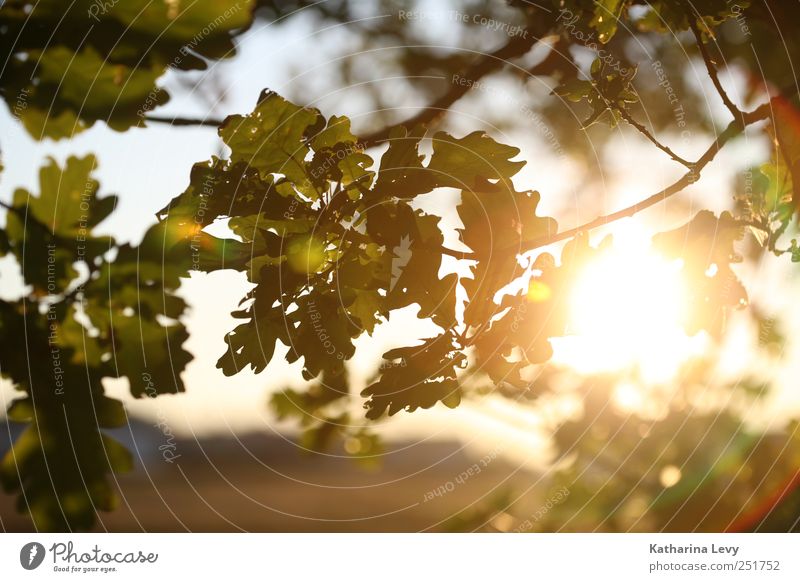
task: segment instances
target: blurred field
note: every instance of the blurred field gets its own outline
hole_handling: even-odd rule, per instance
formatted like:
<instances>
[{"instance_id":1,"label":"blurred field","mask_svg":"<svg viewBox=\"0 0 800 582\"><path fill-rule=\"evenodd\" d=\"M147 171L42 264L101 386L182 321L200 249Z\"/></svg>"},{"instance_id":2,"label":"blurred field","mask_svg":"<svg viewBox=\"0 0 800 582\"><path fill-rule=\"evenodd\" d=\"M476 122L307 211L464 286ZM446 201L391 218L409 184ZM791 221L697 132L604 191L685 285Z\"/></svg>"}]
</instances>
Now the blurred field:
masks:
<instances>
[{"instance_id":1,"label":"blurred field","mask_svg":"<svg viewBox=\"0 0 800 582\"><path fill-rule=\"evenodd\" d=\"M165 461L159 449L165 438L156 428L133 421L131 431L114 431L139 456L135 472L118 477L122 501L117 511L101 514L97 531L276 531L365 532L446 531L454 526L449 520L459 513L476 514L513 486L515 490L535 476L519 471L499 457L458 485L455 479L482 458L467 452L457 443L443 441L390 443L377 468L367 468L346 457L303 453L294 443L273 435L251 434L233 438L174 441L177 458L172 464ZM0 492L0 524L4 531L32 531L31 521L14 510L15 498ZM0 453L5 454L9 446L9 429L0 424ZM452 491L438 497L429 493L452 481ZM11 436L16 436L21 427L10 425Z\"/></svg>"}]
</instances>

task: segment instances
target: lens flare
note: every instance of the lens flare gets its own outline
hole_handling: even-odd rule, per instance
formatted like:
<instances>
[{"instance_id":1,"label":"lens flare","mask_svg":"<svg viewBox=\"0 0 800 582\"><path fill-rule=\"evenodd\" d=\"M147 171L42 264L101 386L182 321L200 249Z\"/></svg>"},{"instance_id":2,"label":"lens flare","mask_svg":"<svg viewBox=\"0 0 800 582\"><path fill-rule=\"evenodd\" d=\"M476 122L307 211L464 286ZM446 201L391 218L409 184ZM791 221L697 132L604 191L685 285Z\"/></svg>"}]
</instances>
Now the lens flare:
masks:
<instances>
[{"instance_id":1,"label":"lens flare","mask_svg":"<svg viewBox=\"0 0 800 582\"><path fill-rule=\"evenodd\" d=\"M683 362L701 351L702 338L687 336L682 326L686 313L686 288L681 273L682 262L668 260L641 244L610 248L602 257L586 265L577 278L570 297L569 336L554 341L555 360L584 373L614 372L637 367L643 380L650 382L665 382L674 377Z\"/></svg>"}]
</instances>

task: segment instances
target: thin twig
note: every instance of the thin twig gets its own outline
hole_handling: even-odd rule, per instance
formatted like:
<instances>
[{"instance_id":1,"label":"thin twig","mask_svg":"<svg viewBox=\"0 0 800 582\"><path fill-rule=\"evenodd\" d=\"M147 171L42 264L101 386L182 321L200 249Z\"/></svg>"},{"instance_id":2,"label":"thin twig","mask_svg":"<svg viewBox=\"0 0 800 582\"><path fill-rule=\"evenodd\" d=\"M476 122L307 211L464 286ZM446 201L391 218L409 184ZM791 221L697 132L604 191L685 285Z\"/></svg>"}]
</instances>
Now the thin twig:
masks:
<instances>
[{"instance_id":1,"label":"thin twig","mask_svg":"<svg viewBox=\"0 0 800 582\"><path fill-rule=\"evenodd\" d=\"M652 195L632 205L610 214L600 216L591 221L574 228L532 241L532 246L526 252L570 238L584 232L598 228L623 218L631 217L641 211L667 199L698 180L702 169L711 162L726 143L741 133L750 124L768 118L772 107L772 103L766 103L750 113L742 113L742 117L731 122L696 162L692 165L692 169L671 185Z\"/></svg>"},{"instance_id":2,"label":"thin twig","mask_svg":"<svg viewBox=\"0 0 800 582\"><path fill-rule=\"evenodd\" d=\"M643 125L634 119L632 115L624 108L608 97L602 92L597 83L593 83L594 90L603 101L608 109L619 113L622 119L639 131L645 137L659 149L675 161L683 165L689 170L693 170L693 163L679 156L670 148L661 142ZM603 111L598 111L590 119L592 124L602 115ZM590 120L584 123L584 127L589 126ZM602 66L601 73L605 70L605 62Z\"/></svg>"},{"instance_id":3,"label":"thin twig","mask_svg":"<svg viewBox=\"0 0 800 582\"><path fill-rule=\"evenodd\" d=\"M358 142L365 147L371 147L388 139L390 132L397 126L413 127L417 125L429 123L449 110L451 106L469 91L474 82L499 68L509 59L522 56L528 52L538 40L534 34L518 35L495 52L486 55L466 69L456 75L472 82L468 84L456 84L445 94L414 116L403 121L374 132L363 137ZM196 118L147 115L146 121L177 126L192 126L219 127L224 120L212 118ZM551 73L553 69L553 61L549 56L528 71L532 75Z\"/></svg>"},{"instance_id":4,"label":"thin twig","mask_svg":"<svg viewBox=\"0 0 800 582\"><path fill-rule=\"evenodd\" d=\"M601 110L595 110L587 119L583 121L581 125L584 130L588 128L600 119L601 116L605 113L606 109Z\"/></svg>"},{"instance_id":5,"label":"thin twig","mask_svg":"<svg viewBox=\"0 0 800 582\"><path fill-rule=\"evenodd\" d=\"M462 260L476 260L475 256L472 252L466 251L458 251L442 246L440 249L442 254L446 255Z\"/></svg>"},{"instance_id":6,"label":"thin twig","mask_svg":"<svg viewBox=\"0 0 800 582\"><path fill-rule=\"evenodd\" d=\"M20 215L20 209L10 205L2 201L0 201L0 207L5 208L7 211Z\"/></svg>"},{"instance_id":7,"label":"thin twig","mask_svg":"<svg viewBox=\"0 0 800 582\"><path fill-rule=\"evenodd\" d=\"M535 35L531 33L517 36L495 52L485 55L470 66L457 74L459 78L471 81L470 83L453 83L451 89L416 115L400 123L379 130L363 137L360 141L366 147L371 147L387 140L393 128L399 126L412 127L422 124L428 124L448 111L452 105L467 93L477 80L498 69L510 59L522 56L528 52L538 40Z\"/></svg>"},{"instance_id":8,"label":"thin twig","mask_svg":"<svg viewBox=\"0 0 800 582\"><path fill-rule=\"evenodd\" d=\"M704 43L701 31L697 26L696 17L694 10L686 0L681 1L687 13L687 18L690 28L694 35L700 52L711 80L725 105L735 118L740 118L745 114L731 100L724 89L719 79L715 64Z\"/></svg>"},{"instance_id":9,"label":"thin twig","mask_svg":"<svg viewBox=\"0 0 800 582\"><path fill-rule=\"evenodd\" d=\"M223 120L211 118L198 118L170 117L149 115L145 117L146 121L159 123L163 123L178 126L204 126L218 128L223 122Z\"/></svg>"},{"instance_id":10,"label":"thin twig","mask_svg":"<svg viewBox=\"0 0 800 582\"><path fill-rule=\"evenodd\" d=\"M621 107L615 107L614 109L618 112L625 121L636 129L659 149L668 155L675 161L683 165L689 170L693 170L693 163L676 154L673 150L659 141L646 127L635 120L628 111Z\"/></svg>"},{"instance_id":11,"label":"thin twig","mask_svg":"<svg viewBox=\"0 0 800 582\"><path fill-rule=\"evenodd\" d=\"M754 220L737 219L738 224L744 227L748 227L765 232L765 233L769 234L773 233L769 226L760 221Z\"/></svg>"},{"instance_id":12,"label":"thin twig","mask_svg":"<svg viewBox=\"0 0 800 582\"><path fill-rule=\"evenodd\" d=\"M741 119L734 119L708 148L700 158L691 165L692 169L671 185L648 197L632 205L607 215L601 215L592 220L581 225L555 234L535 239L526 244L527 249L519 254L524 255L532 251L573 237L581 233L605 226L618 220L632 216L678 193L699 179L701 170L712 161L725 144L744 131L747 126L758 121L769 118L772 107L772 102L763 105L751 112L743 113ZM455 251L448 249L443 249L444 253L457 258L473 260L479 258L473 253ZM519 245L496 249L495 252L520 252Z\"/></svg>"}]
</instances>

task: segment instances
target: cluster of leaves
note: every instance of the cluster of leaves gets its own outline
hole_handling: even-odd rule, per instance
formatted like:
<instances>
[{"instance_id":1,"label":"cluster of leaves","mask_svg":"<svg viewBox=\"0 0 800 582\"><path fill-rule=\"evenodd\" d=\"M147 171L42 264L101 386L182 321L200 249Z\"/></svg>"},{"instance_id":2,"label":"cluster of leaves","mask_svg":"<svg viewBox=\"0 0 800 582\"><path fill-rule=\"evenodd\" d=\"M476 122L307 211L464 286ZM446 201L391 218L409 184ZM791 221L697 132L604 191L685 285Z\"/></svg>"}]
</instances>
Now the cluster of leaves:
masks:
<instances>
[{"instance_id":1,"label":"cluster of leaves","mask_svg":"<svg viewBox=\"0 0 800 582\"><path fill-rule=\"evenodd\" d=\"M430 318L440 329L440 334L417 345L386 352L379 379L365 390L369 419L385 413L431 406L438 400L452 406L459 402L460 390L455 375L465 364L466 329L458 330L456 308L457 274L441 274L444 238L439 217L415 207L415 198L439 188L460 188L464 193L458 209L464 225L460 239L474 251L474 277L465 286L470 304L465 315L467 330L493 315L492 297L519 269L514 250L528 250L526 245L556 231L554 220L535 218L538 194L515 192L509 178L524 164L512 160L519 150L498 143L479 131L459 139L441 132L432 137L432 154L427 162L418 150L425 131L398 129L393 134L377 174L369 169L374 161L363 152L345 117L325 118L316 110L299 107L268 91L250 115L228 117L219 133L232 152L229 160L216 159L194 166L190 187L161 212L167 224L186 230L188 237L216 220L225 220L236 239L220 239L226 249L220 267L243 270L255 286L243 300L243 308L233 314L244 321L226 337L229 350L217 364L228 376L248 367L257 373L267 368L278 341L286 346L288 362L303 360L303 377L316 382L306 395L286 391L277 402L284 416L290 413L288 401L293 400L301 417L310 413L323 423L341 414L330 412L348 394L345 363L356 352L352 341L363 333L369 333L394 310L417 304L419 318ZM402 251L408 254L402 269L392 268Z\"/></svg>"},{"instance_id":2,"label":"cluster of leaves","mask_svg":"<svg viewBox=\"0 0 800 582\"><path fill-rule=\"evenodd\" d=\"M711 34L712 30L727 21L738 17L750 4L749 0L743 0L735 5L725 0L694 0L690 2L683 0L660 0L645 2L638 0L569 0L565 2L555 2L557 8L571 15L570 23L580 25L586 30L594 30L597 34L597 41L604 44L610 42L620 29L631 28L644 32L655 32L672 35L690 28L690 19Z\"/></svg>"},{"instance_id":3,"label":"cluster of leaves","mask_svg":"<svg viewBox=\"0 0 800 582\"><path fill-rule=\"evenodd\" d=\"M14 194L0 242L0 253L14 256L24 281L18 287L18 300L0 300L0 373L26 396L11 403L7 413L10 420L30 423L1 462L0 477L5 490L19 493L19 509L30 513L37 528L46 531L90 528L98 510L111 510L118 501L108 473L130 470L134 463L129 451L101 430L127 424L123 403L104 394L103 378L127 378L134 398L184 391L179 374L191 356L181 347L188 335L178 321L186 305L174 294L185 266L168 257L169 240L163 224L150 227L140 245L117 244L111 237L94 235L93 230L114 211L116 196L98 197L99 183L90 176L96 165L94 157L69 158L63 168L52 160L40 170L38 195L19 188Z\"/></svg>"},{"instance_id":4,"label":"cluster of leaves","mask_svg":"<svg viewBox=\"0 0 800 582\"><path fill-rule=\"evenodd\" d=\"M742 218L753 226L752 232L760 244L777 255L790 254L792 262L800 262L800 251L796 239L792 239L788 247L782 249L781 241L787 231L791 232L795 215L800 209L800 116L791 104L782 98L774 102L774 120L769 129L772 141L775 146L771 160L760 167L751 169L740 192L736 198Z\"/></svg>"},{"instance_id":5,"label":"cluster of leaves","mask_svg":"<svg viewBox=\"0 0 800 582\"><path fill-rule=\"evenodd\" d=\"M487 500L458 515L450 525L458 531L514 531L518 532L591 531L623 532L628 531L763 531L784 532L797 530L797 468L800 458L796 421L785 423L766 433L742 422L741 415L763 405L772 387L756 374L733 380L720 377L713 357L705 356L689 361L680 371L680 380L662 385L641 386L637 373L578 375L567 367L547 366L535 383L543 390L557 383L562 389L549 392L551 411L553 399L571 400L581 411L559 418L544 418L552 426L554 451L553 478L546 487L531 487L528 477L508 482L509 491L493 500ZM537 396L519 404L533 413L544 413ZM622 397L633 383L641 393L638 401Z\"/></svg>"},{"instance_id":6,"label":"cluster of leaves","mask_svg":"<svg viewBox=\"0 0 800 582\"><path fill-rule=\"evenodd\" d=\"M216 268L243 270L254 286L233 316L245 320L225 337L229 348L217 364L227 376L245 369L264 371L282 343L289 363L302 360L304 378L313 382L307 391L287 390L272 400L281 417L296 416L309 431L331 435L346 431L349 390L345 364L355 354L354 339L372 332L393 311L416 304L419 318L431 319L440 329L439 335L386 352L375 381L364 390L368 420L441 403L457 406L463 393L464 370L470 365L467 348L475 347L473 372L487 375L495 385L524 389L523 368L548 361L553 351L548 339L566 334L565 297L580 266L606 251L608 244L591 248L588 236L580 235L563 247L560 263L546 252L525 267L528 253L549 243L558 233L554 219L536 216L539 193L516 191L511 179L522 167L517 149L497 142L479 131L459 139L442 132L432 135L428 160L420 152L424 129L395 129L375 172L372 159L362 151L346 117L325 118L319 111L294 105L272 92L264 92L252 114L228 117L219 133L232 152L227 160L216 158L193 167L190 187L159 213L169 229L184 233L187 243L214 222L226 222L232 235L215 240L222 257ZM732 245L742 234L742 226L728 214L717 217L705 210L683 228L657 236L654 243L668 256L684 259L683 269L688 279L698 282L690 302L696 316L686 321L689 332L718 331L727 310L745 305L747 296L729 266L738 259ZM469 251L454 251L443 246L444 236L439 217L419 209L416 198L441 188L460 189L458 239ZM442 268L445 254L470 260L470 276L460 276ZM512 295L503 290L517 279L523 281L524 291ZM405 253L403 269L392 266ZM464 301L456 300L458 288L463 289Z\"/></svg>"},{"instance_id":7,"label":"cluster of leaves","mask_svg":"<svg viewBox=\"0 0 800 582\"><path fill-rule=\"evenodd\" d=\"M443 404L456 407L464 394L466 377L483 375L506 394L528 389L523 370L551 358L550 338L566 334L565 297L580 266L605 252L606 246L592 247L585 232L566 243L558 261L546 252L531 260L532 252L562 238L552 217L538 217L539 193L517 190L511 179L524 167L517 150L477 131L459 139L441 131L427 138L424 126L394 127L379 161L368 154L345 117L329 117L266 91L251 114L230 116L218 130L231 155L194 165L187 190L171 202L137 247L91 233L114 208L114 197L98 198L93 158L69 159L63 169L52 161L42 169L39 196L18 190L8 208L6 229L0 232L0 251L17 259L24 282L18 301L0 301L0 372L27 396L11 404L8 418L31 423L3 461L0 477L41 530L90 528L97 509L111 509L116 502L108 474L132 467L130 454L101 430L125 423L123 405L104 394L103 379L126 377L135 398L183 391L180 374L191 356L181 348L187 334L179 322L186 305L174 292L189 271L231 269L245 273L253 286L233 315L242 322L226 336L228 348L217 365L228 376L247 369L262 373L281 349L289 363L301 362L308 388L279 392L271 402L279 417L299 420L308 448L324 447L333 436L345 436L348 451L368 457L379 449L372 434L350 427L350 387L346 363L355 355L355 338L371 333L395 311L415 305L417 316L438 326L436 335L387 351L373 381L363 392L368 419ZM118 131L143 124L146 112L166 102L167 94L155 82L169 68L204 69L206 60L232 55L232 36L250 25L252 1L149 2L74 2L66 13L53 1L8 0L0 8L0 41L6 65L0 77L0 91L12 112L35 138L67 138L101 120ZM765 247L800 260L797 244L778 250L778 240L789 230L797 209L798 134L792 106L786 105L772 129L779 148L772 163L757 171L757 187L743 195L744 217L701 211L689 224L654 239L664 254L683 259L683 270L693 283L688 330L719 333L726 313L747 303L746 293L729 266L739 260L734 248L745 224L762 233ZM600 44L615 43L623 26L645 33L700 29L708 41L713 27L738 15L725 0L640 2L629 0L556 0L545 18L527 3L525 23L540 22L539 38L555 30L570 47L576 42L554 16L564 9L578 16L578 26L597 31ZM637 98L631 78L597 59L585 80L564 83L555 92L591 106L589 120L632 121L627 109ZM443 187L460 191L458 240L465 250L446 249L441 217L423 210L419 200ZM469 277L448 269L444 256L469 260ZM575 76L570 56L553 68L565 81ZM523 54L531 45L517 39L502 59ZM205 229L222 221L231 235L214 237ZM483 76L493 69L480 62L470 71ZM26 358L19 357L19 338L24 338ZM449 63L460 69L463 57Z\"/></svg>"},{"instance_id":8,"label":"cluster of leaves","mask_svg":"<svg viewBox=\"0 0 800 582\"><path fill-rule=\"evenodd\" d=\"M713 378L713 362L702 360L683 372L681 382L660 393L649 393L651 412L633 414L611 403L618 377L593 378L577 389L585 414L560 426L554 434L559 454L572 460L558 472L555 485L569 489L571 495L531 528L535 531L745 531L755 528L765 531L788 531L797 517L796 513L774 529L764 529L763 522L788 492L799 462L796 424L789 423L767 435L743 424L739 413L758 405L759 399L769 392L769 386L746 381L724 382Z\"/></svg>"},{"instance_id":9,"label":"cluster of leaves","mask_svg":"<svg viewBox=\"0 0 800 582\"><path fill-rule=\"evenodd\" d=\"M0 374L27 396L12 403L7 413L10 421L31 422L3 459L0 475L4 489L19 494L19 510L29 512L37 528L47 531L91 528L98 510L111 510L118 502L108 474L132 468L131 453L101 430L124 425L127 421L122 403L104 395L103 378L127 378L134 398L184 391L180 374L191 357L182 347L187 335L179 319L186 306L174 293L192 255L185 249L177 249L184 238L158 224L149 229L139 245L121 244L92 232L114 209L116 196L98 197L99 184L90 176L96 165L94 157L69 158L63 168L52 160L41 169L39 195L18 189L7 208L6 227L0 231L0 255L13 255L23 280L7 289L18 291L18 300L0 300L2 339ZM67 6L50 0L10 0L0 5L0 51L4 64L0 77L0 91L13 117L36 139L70 137L102 120L118 132L144 123L147 112L167 102L169 96L156 82L169 69L204 70L207 61L234 55L233 37L251 25L253 0L196 1L188 5L161 1L100 2L81 0ZM196 256L206 262L215 254L211 247Z\"/></svg>"},{"instance_id":10,"label":"cluster of leaves","mask_svg":"<svg viewBox=\"0 0 800 582\"><path fill-rule=\"evenodd\" d=\"M615 127L620 120L620 113L630 104L638 102L638 97L632 86L632 81L636 71L633 67L622 72L611 70L604 61L597 59L592 63L590 70L591 79L587 80L576 79L563 84L555 89L554 93L577 103L585 100L591 108L591 114L582 124L586 127L599 120L606 120L610 126Z\"/></svg>"},{"instance_id":11,"label":"cluster of leaves","mask_svg":"<svg viewBox=\"0 0 800 582\"><path fill-rule=\"evenodd\" d=\"M144 124L144 114L169 100L167 92L155 84L169 67L185 71L204 69L208 59L226 58L234 54L233 36L248 27L252 20L253 0L223 0L191 2L185 5L175 2L143 0L109 1L79 0L66 7L56 0L7 0L0 8L0 57L4 65L0 78L0 90L9 108L35 139L70 137L100 121L119 131Z\"/></svg>"},{"instance_id":12,"label":"cluster of leaves","mask_svg":"<svg viewBox=\"0 0 800 582\"><path fill-rule=\"evenodd\" d=\"M691 282L688 292L685 325L691 335L703 329L719 338L724 330L725 316L730 310L745 307L748 303L747 292L730 266L742 260L733 245L744 236L744 226L728 212L724 212L718 217L708 210L699 211L690 223L672 231L658 234L653 239L654 246L668 257L681 260L685 280Z\"/></svg>"}]
</instances>

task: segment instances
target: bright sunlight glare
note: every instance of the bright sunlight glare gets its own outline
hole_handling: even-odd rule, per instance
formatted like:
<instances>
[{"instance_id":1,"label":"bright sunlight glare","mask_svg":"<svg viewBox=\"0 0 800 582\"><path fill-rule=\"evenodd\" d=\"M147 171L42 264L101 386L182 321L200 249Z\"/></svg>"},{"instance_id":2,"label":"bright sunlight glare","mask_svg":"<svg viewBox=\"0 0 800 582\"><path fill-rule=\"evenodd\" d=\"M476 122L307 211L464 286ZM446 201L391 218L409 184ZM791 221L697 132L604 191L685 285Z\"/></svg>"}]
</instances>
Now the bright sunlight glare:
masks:
<instances>
[{"instance_id":1,"label":"bright sunlight glare","mask_svg":"<svg viewBox=\"0 0 800 582\"><path fill-rule=\"evenodd\" d=\"M703 336L688 337L681 324L686 314L686 287L681 275L681 262L668 260L651 250L647 242L633 236L619 241L601 258L587 265L579 275L570 297L569 335L554 342L555 361L586 374L636 369L645 383L664 383L675 377L682 363L702 352L706 342Z\"/></svg>"}]
</instances>

